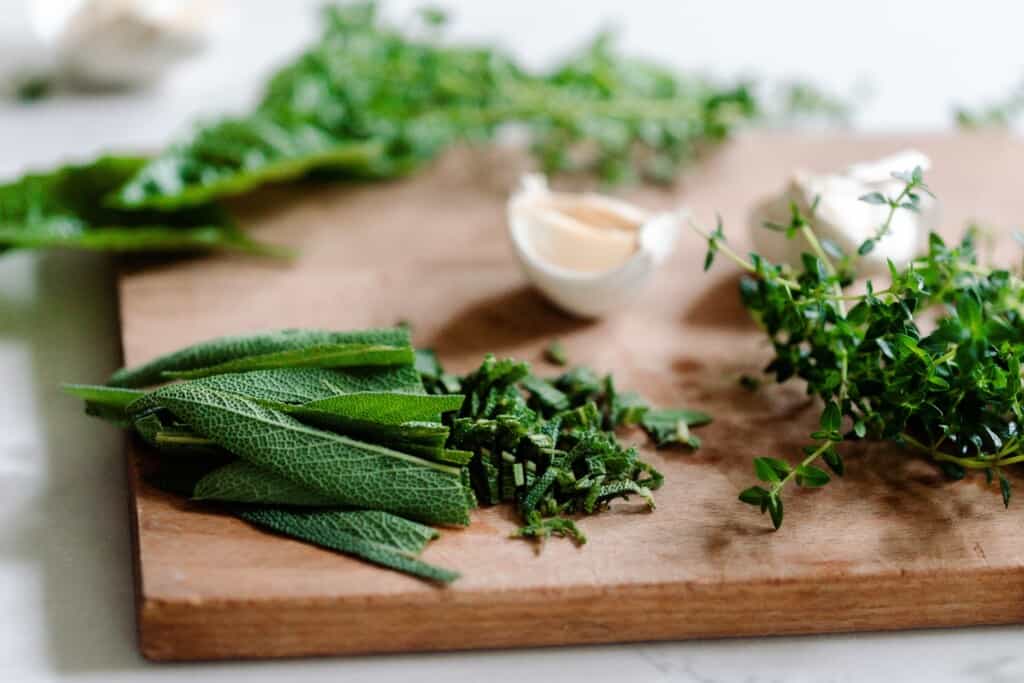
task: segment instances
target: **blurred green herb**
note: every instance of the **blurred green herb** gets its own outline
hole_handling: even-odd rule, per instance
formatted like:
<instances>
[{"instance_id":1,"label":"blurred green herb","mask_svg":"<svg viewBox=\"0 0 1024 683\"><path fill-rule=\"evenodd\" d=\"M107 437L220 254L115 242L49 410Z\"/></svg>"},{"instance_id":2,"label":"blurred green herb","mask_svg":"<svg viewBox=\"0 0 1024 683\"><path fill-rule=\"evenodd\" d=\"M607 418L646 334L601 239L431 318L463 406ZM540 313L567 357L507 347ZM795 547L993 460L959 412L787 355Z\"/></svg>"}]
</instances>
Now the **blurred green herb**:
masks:
<instances>
[{"instance_id":1,"label":"blurred green herb","mask_svg":"<svg viewBox=\"0 0 1024 683\"><path fill-rule=\"evenodd\" d=\"M457 46L441 43L438 28L446 22L444 13L427 9L418 16L431 30L405 34L380 23L374 3L360 3L326 8L324 33L317 43L270 79L263 100L252 114L202 125L190 138L175 144L141 170L114 195L120 206L172 209L250 190L263 183L298 178L314 170L363 178L388 178L413 170L455 142L490 139L501 124L516 122L526 125L534 151L546 171L593 170L609 183L637 176L667 181L704 146L724 139L738 121L755 115L754 99L744 85L723 87L618 54L609 35L598 36L581 53L546 74L534 75L494 48Z\"/></svg>"},{"instance_id":2,"label":"blurred green herb","mask_svg":"<svg viewBox=\"0 0 1024 683\"><path fill-rule=\"evenodd\" d=\"M794 213L794 224L812 247L799 269L772 264L756 253L744 258L729 246L721 230L701 234L708 240L709 256L724 254L749 273L741 284L741 300L772 341L775 356L766 369L780 382L799 377L824 404L818 427L797 464L771 457L755 458L755 474L762 483L742 491L740 500L769 513L776 529L783 521L782 492L789 483L812 488L827 484L832 476L818 465L820 460L835 476L843 476L845 464L836 447L846 441L889 440L930 457L951 477L960 478L969 470L984 470L990 480L998 479L1004 503L1010 504L1010 484L1003 469L1023 461L1021 356L1024 352L1024 282L1016 272L979 265L972 233L952 247L933 233L926 254L901 268L890 262L890 285L877 290L869 280L865 294L846 293L855 272L856 254L832 261L816 240L811 219ZM921 192L928 192L920 167L894 176L905 184L897 196L867 195L862 200L890 207L889 218L858 251L866 254L898 210L917 210ZM922 319L937 312L938 321L925 327Z\"/></svg>"},{"instance_id":3,"label":"blurred green herb","mask_svg":"<svg viewBox=\"0 0 1024 683\"><path fill-rule=\"evenodd\" d=\"M998 101L973 109L961 106L954 109L954 119L957 127L963 130L976 130L994 128L1009 128L1024 112L1024 81L1013 88L1010 94Z\"/></svg>"},{"instance_id":4,"label":"blurred green herb","mask_svg":"<svg viewBox=\"0 0 1024 683\"><path fill-rule=\"evenodd\" d=\"M34 102L44 99L50 95L53 89L53 83L51 79L41 76L27 77L16 84L14 95L17 100L23 102Z\"/></svg>"},{"instance_id":5,"label":"blurred green herb","mask_svg":"<svg viewBox=\"0 0 1024 683\"><path fill-rule=\"evenodd\" d=\"M846 126L850 124L857 109L855 97L844 97L828 92L809 82L795 80L780 84L776 95L777 117L780 122L788 125L804 121L819 121L840 126Z\"/></svg>"},{"instance_id":6,"label":"blurred green herb","mask_svg":"<svg viewBox=\"0 0 1024 683\"><path fill-rule=\"evenodd\" d=\"M126 211L105 206L102 199L143 167L145 160L140 158L106 156L84 165L66 166L49 173L27 175L16 181L0 186L0 247L27 248L55 247L123 252L157 250L163 251L220 249L263 254L283 254L283 250L255 242L235 227L225 212L211 203L168 214L152 211Z\"/></svg>"}]
</instances>

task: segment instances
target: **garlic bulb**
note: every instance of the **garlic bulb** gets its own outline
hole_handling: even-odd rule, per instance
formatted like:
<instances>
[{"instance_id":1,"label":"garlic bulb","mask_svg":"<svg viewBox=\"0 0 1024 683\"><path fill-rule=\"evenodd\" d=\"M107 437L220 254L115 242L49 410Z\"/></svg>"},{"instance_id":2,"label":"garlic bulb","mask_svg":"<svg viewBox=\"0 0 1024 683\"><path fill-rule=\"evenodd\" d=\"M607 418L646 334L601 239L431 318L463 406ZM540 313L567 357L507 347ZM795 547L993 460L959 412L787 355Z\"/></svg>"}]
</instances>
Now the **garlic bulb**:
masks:
<instances>
[{"instance_id":1,"label":"garlic bulb","mask_svg":"<svg viewBox=\"0 0 1024 683\"><path fill-rule=\"evenodd\" d=\"M212 0L33 0L30 6L32 24L43 45L54 54L59 69L73 80L90 86L115 87L138 85L157 78L172 64L198 51L205 43L207 28L220 3Z\"/></svg>"},{"instance_id":2,"label":"garlic bulb","mask_svg":"<svg viewBox=\"0 0 1024 683\"><path fill-rule=\"evenodd\" d=\"M892 173L909 171L918 166L927 171L931 161L918 151L908 150L874 161L855 164L840 173L820 174L797 170L788 185L779 195L759 203L751 214L749 227L755 250L772 262L799 265L801 254L811 250L805 239L799 234L791 239L764 227L765 222L787 225L790 220L790 202L795 202L803 214L810 218L818 238L829 241L847 254L855 254L860 244L877 233L889 214L889 206L861 202L861 197L872 192L879 192L888 197L894 197L903 189L904 183L892 177ZM937 226L939 206L930 196L922 195L920 204L921 213L898 209L891 220L888 234L877 242L875 249L857 260L858 274L868 275L886 271L888 259L900 266L916 257L923 249L928 232Z\"/></svg>"},{"instance_id":3,"label":"garlic bulb","mask_svg":"<svg viewBox=\"0 0 1024 683\"><path fill-rule=\"evenodd\" d=\"M670 254L678 237L681 222L686 214L682 211L653 215L631 204L609 197L592 193L576 194L551 192L543 175L528 175L523 178L520 189L508 200L508 215L511 240L527 277L555 304L572 313L585 317L597 317L633 301L661 262Z\"/></svg>"}]
</instances>

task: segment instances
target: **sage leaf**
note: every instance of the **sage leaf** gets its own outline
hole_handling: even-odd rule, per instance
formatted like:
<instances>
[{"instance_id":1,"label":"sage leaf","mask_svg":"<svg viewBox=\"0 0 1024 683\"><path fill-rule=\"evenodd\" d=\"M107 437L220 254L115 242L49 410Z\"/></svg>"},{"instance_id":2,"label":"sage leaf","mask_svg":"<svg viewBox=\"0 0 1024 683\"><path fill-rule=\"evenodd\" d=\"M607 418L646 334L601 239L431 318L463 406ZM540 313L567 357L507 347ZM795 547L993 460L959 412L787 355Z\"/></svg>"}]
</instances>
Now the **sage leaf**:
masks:
<instances>
[{"instance_id":1,"label":"sage leaf","mask_svg":"<svg viewBox=\"0 0 1024 683\"><path fill-rule=\"evenodd\" d=\"M146 392L130 389L116 388L99 385L71 384L64 384L63 388L65 392L82 399L85 403L85 410L86 414L106 420L123 427L130 427L131 421L126 410L127 406L143 396Z\"/></svg>"},{"instance_id":2,"label":"sage leaf","mask_svg":"<svg viewBox=\"0 0 1024 683\"><path fill-rule=\"evenodd\" d=\"M192 379L227 373L234 373L262 369L297 367L320 367L324 368L382 366L409 364L413 363L413 351L410 347L349 343L314 346L301 349L293 349L235 359L218 365L179 371L166 371L162 374L165 379Z\"/></svg>"},{"instance_id":3,"label":"sage leaf","mask_svg":"<svg viewBox=\"0 0 1024 683\"><path fill-rule=\"evenodd\" d=\"M302 404L302 409L333 413L354 419L368 420L391 425L420 421L439 422L442 414L459 410L464 400L464 396L455 394L439 395L419 395L396 392L361 392L338 395Z\"/></svg>"},{"instance_id":4,"label":"sage leaf","mask_svg":"<svg viewBox=\"0 0 1024 683\"><path fill-rule=\"evenodd\" d=\"M286 329L246 335L223 337L194 344L174 352L160 356L141 365L116 371L106 383L111 386L136 387L158 384L165 380L164 373L184 371L225 364L231 361L251 356L266 355L289 350L302 350L312 346L354 344L363 344L402 347L410 345L409 331L400 327L349 332L304 329Z\"/></svg>"},{"instance_id":5,"label":"sage leaf","mask_svg":"<svg viewBox=\"0 0 1024 683\"><path fill-rule=\"evenodd\" d=\"M112 387L101 385L75 384L63 384L64 391L85 401L107 405L112 407L125 408L147 392L141 390Z\"/></svg>"},{"instance_id":6,"label":"sage leaf","mask_svg":"<svg viewBox=\"0 0 1024 683\"><path fill-rule=\"evenodd\" d=\"M439 583L449 583L460 577L457 572L431 565L416 559L428 541L436 537L436 531L430 528L391 514L374 511L342 511L336 510L310 511L275 509L238 510L237 515L247 521L285 535L358 557L373 563Z\"/></svg>"},{"instance_id":7,"label":"sage leaf","mask_svg":"<svg viewBox=\"0 0 1024 683\"><path fill-rule=\"evenodd\" d=\"M423 393L422 383L414 369L406 366L383 366L377 367L333 368L282 368L216 375L191 380L196 385L262 400L286 404L302 404L342 394L360 392L388 392ZM126 407L129 413L138 413L157 406L159 402L150 394L139 392L143 396Z\"/></svg>"},{"instance_id":8,"label":"sage leaf","mask_svg":"<svg viewBox=\"0 0 1024 683\"><path fill-rule=\"evenodd\" d=\"M257 504L275 504L318 507L335 506L338 502L331 497L245 460L239 459L210 472L196 483L192 498L199 500L216 500L230 502Z\"/></svg>"},{"instance_id":9,"label":"sage leaf","mask_svg":"<svg viewBox=\"0 0 1024 683\"><path fill-rule=\"evenodd\" d=\"M313 428L279 411L267 408L250 399L185 383L160 388L157 393L162 406L199 433L240 457L334 498L344 505L383 510L429 523L463 525L469 522L466 498L461 486L459 470L380 446L364 443L330 432Z\"/></svg>"},{"instance_id":10,"label":"sage leaf","mask_svg":"<svg viewBox=\"0 0 1024 683\"><path fill-rule=\"evenodd\" d=\"M282 250L255 242L235 227L226 213L216 205L204 204L171 214L155 211L126 211L106 206L103 199L146 165L144 158L105 156L86 164L65 166L49 172L26 175L15 181L0 186L0 247L30 248L53 247L124 252L139 251L168 251L222 249L270 255L283 255Z\"/></svg>"},{"instance_id":11,"label":"sage leaf","mask_svg":"<svg viewBox=\"0 0 1024 683\"><path fill-rule=\"evenodd\" d=\"M442 456L449 433L449 428L441 423L433 422L410 422L398 424L386 424L368 420L353 419L336 413L308 409L301 406L271 405L267 407L278 409L304 423L362 441L395 448L404 452L436 460L443 460Z\"/></svg>"},{"instance_id":12,"label":"sage leaf","mask_svg":"<svg viewBox=\"0 0 1024 683\"><path fill-rule=\"evenodd\" d=\"M150 208L170 211L205 203L217 198L243 194L267 183L295 180L318 168L348 171L351 175L372 177L382 174L386 151L379 142L340 138L314 123L288 121L282 116L272 113L256 112L249 116L224 119L200 130L192 140L172 146L120 188L112 188L111 203L126 209Z\"/></svg>"}]
</instances>

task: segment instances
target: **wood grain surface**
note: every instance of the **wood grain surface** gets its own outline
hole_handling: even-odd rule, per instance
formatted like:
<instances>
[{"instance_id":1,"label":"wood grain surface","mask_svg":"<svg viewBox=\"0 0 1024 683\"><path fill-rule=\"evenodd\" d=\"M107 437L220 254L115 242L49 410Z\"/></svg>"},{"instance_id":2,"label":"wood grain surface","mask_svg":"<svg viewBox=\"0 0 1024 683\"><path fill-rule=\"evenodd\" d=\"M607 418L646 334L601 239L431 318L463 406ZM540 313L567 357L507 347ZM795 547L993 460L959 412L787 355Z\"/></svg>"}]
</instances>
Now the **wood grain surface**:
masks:
<instances>
[{"instance_id":1,"label":"wood grain surface","mask_svg":"<svg viewBox=\"0 0 1024 683\"><path fill-rule=\"evenodd\" d=\"M1024 620L1024 556L1020 504L1004 512L998 494L979 475L958 483L945 480L931 465L891 446L846 449L848 476L823 490L790 493L781 532L735 498L752 480L750 460L757 454L796 457L819 412L797 383L748 392L736 384L741 373L758 373L769 352L737 301L737 272L723 261L706 275L699 272L705 245L688 235L646 295L632 308L598 323L576 320L551 307L523 280L505 236L504 201L527 161L508 150L451 153L432 169L405 180L371 185L310 185L266 190L237 207L242 223L260 238L297 247L302 255L290 266L241 256L130 263L120 278L124 355L129 365L210 336L290 326L353 328L411 322L417 345L433 347L453 370L468 370L488 351L531 360L545 373L540 350L557 336L574 361L615 373L619 386L640 391L657 405L694 407L714 413L715 423L699 432L706 445L698 452L643 450L667 478L653 513L627 502L580 523L590 540L582 549L556 539L538 554L530 543L507 538L517 522L507 505L478 510L470 528L445 530L423 559L463 572L463 579L444 589L349 558L265 533L202 505L156 491L138 477L146 455L130 444L141 650L149 659L174 660L412 651L1009 623ZM824 170L914 145L934 158L930 184L943 202L946 235L958 235L967 219L977 219L1007 235L1024 218L1023 145L1005 137L798 137L778 134L741 138L704 162L670 191L635 188L625 193L652 207L686 203L705 224L720 210L731 238L742 244L747 212L756 199L779 189L795 165ZM640 433L626 433L624 438L646 444Z\"/></svg>"}]
</instances>

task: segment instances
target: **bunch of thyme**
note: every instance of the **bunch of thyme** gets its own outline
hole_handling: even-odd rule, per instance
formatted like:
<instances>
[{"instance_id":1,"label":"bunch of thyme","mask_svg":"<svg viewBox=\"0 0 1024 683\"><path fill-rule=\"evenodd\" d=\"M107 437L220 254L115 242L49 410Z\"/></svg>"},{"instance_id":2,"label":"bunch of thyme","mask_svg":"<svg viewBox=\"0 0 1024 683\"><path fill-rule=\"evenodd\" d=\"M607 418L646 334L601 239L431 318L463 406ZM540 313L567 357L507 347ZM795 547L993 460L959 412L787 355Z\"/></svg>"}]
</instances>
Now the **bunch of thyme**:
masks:
<instances>
[{"instance_id":1,"label":"bunch of thyme","mask_svg":"<svg viewBox=\"0 0 1024 683\"><path fill-rule=\"evenodd\" d=\"M896 211L919 211L922 193L931 194L918 167L911 172L892 174L905 185L895 197L872 192L861 200L890 207L877 233L861 245L857 254L841 254L835 246L818 238L813 228L813 209L807 217L794 205L790 225L773 226L791 238L800 233L811 247L799 268L773 264L754 253L745 258L727 244L720 222L711 234L695 228L709 242L705 270L721 252L750 274L741 281L741 301L771 340L775 356L765 369L780 383L796 377L806 382L808 394L818 396L824 402L819 425L797 464L771 456L754 458L755 475L764 483L742 491L739 500L769 513L775 529L783 523L782 492L791 481L802 487L820 487L832 480L829 472L816 464L821 460L836 477L844 474L844 462L836 447L845 441L886 440L929 457L951 478L960 479L970 470L983 470L989 481L998 480L1005 506L1010 502L1011 486L1003 470L1024 460L1024 438L1021 434L1022 400L1021 356L1024 352L1024 284L1018 272L979 264L972 230L956 245L948 245L939 235L931 233L926 254L901 267L889 262L890 285L880 290L867 280L864 294L849 293L855 279L858 256L869 252L888 231Z\"/></svg>"}]
</instances>

